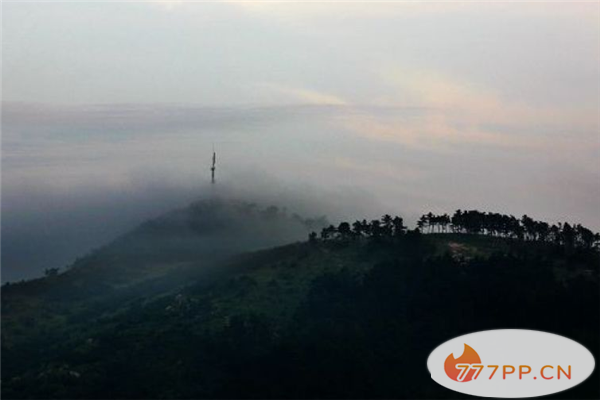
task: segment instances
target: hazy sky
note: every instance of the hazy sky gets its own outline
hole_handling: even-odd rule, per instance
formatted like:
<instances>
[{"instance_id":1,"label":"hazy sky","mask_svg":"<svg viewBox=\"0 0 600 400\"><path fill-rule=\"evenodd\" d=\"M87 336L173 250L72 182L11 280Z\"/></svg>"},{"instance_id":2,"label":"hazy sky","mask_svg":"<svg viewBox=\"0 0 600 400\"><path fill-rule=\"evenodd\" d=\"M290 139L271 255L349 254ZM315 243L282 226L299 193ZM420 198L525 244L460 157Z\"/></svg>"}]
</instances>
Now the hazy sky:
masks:
<instances>
[{"instance_id":1,"label":"hazy sky","mask_svg":"<svg viewBox=\"0 0 600 400\"><path fill-rule=\"evenodd\" d=\"M300 192L323 203L349 201L345 214L372 216L386 212L403 214L409 221L422 212L472 208L531 216L552 222L567 220L600 229L600 2L480 2L376 3L319 2L310 4L224 1L197 3L160 1L129 3L3 3L2 237L3 271L8 265L24 268L23 248L9 243L39 243L26 250L44 260L43 248L61 240L68 252L47 262L63 263L75 253L106 240L138 219L196 196L207 181L212 142L218 147L218 183L236 189L258 187L275 198ZM69 237L85 242L71 247Z\"/></svg>"}]
</instances>

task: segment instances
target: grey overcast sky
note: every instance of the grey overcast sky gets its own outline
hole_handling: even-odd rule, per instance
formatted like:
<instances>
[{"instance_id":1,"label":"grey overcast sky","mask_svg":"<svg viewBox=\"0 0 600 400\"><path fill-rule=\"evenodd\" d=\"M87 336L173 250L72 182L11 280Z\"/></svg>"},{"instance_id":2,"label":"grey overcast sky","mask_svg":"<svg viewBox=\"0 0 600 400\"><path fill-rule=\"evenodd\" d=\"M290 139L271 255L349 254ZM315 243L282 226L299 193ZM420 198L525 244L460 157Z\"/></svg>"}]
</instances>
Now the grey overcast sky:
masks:
<instances>
[{"instance_id":1,"label":"grey overcast sky","mask_svg":"<svg viewBox=\"0 0 600 400\"><path fill-rule=\"evenodd\" d=\"M531 216L553 222L568 220L600 230L600 2L314 2L310 3L222 1L195 3L180 1L117 2L44 2L3 2L2 27L2 171L3 265L17 270L32 261L21 254L37 252L37 257L53 265L111 238L117 231L155 211L195 196L206 182L212 142L219 153L218 183L235 189L259 187L266 193L308 193L324 202L348 200L347 214L402 213L410 222L421 212L472 208ZM109 206L116 197L119 210L138 209L129 220ZM69 247L63 256L44 255L44 248ZM156 207L124 207L126 200L153 203ZM184 194L161 203L165 191ZM31 243L26 250L10 243ZM94 220L85 220L93 206ZM110 224L117 214L120 224Z\"/></svg>"}]
</instances>

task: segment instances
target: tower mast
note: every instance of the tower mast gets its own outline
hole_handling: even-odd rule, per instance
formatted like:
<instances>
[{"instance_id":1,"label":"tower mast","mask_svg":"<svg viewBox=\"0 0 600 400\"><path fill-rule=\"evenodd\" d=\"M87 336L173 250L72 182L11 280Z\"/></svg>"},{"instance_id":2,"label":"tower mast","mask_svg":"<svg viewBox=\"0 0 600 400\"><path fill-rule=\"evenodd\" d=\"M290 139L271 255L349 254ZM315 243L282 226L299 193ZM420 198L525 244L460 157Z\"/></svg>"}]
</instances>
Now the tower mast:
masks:
<instances>
[{"instance_id":1,"label":"tower mast","mask_svg":"<svg viewBox=\"0 0 600 400\"><path fill-rule=\"evenodd\" d=\"M214 144L213 146L213 155L212 159L211 176L211 183L214 184L215 184L215 178L216 160L216 153L214 149Z\"/></svg>"}]
</instances>

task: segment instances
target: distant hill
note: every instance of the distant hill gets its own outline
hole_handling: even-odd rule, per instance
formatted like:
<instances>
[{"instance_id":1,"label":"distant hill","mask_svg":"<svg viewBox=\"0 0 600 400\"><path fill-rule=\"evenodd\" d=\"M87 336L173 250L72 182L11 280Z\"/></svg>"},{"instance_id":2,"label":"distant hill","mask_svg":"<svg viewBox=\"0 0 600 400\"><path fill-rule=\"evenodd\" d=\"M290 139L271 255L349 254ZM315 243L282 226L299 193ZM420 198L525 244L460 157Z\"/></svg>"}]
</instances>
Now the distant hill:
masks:
<instances>
[{"instance_id":1,"label":"distant hill","mask_svg":"<svg viewBox=\"0 0 600 400\"><path fill-rule=\"evenodd\" d=\"M4 290L9 293L17 292L51 296L87 299L91 296L107 294L144 283L157 282L173 270L194 274L200 273L235 254L304 240L310 230L321 229L326 223L325 218L306 219L275 206L261 207L253 203L215 198L211 200L197 202L148 221L110 243L77 260L62 271L49 271L52 279L38 279L11 285Z\"/></svg>"},{"instance_id":2,"label":"distant hill","mask_svg":"<svg viewBox=\"0 0 600 400\"><path fill-rule=\"evenodd\" d=\"M428 354L443 341L471 331L499 328L537 329L564 335L584 344L597 358L600 353L599 254L594 248L567 248L549 243L463 233L422 234L417 230L398 229L399 234L352 238L342 224L335 238L311 240L265 249L286 237L291 241L325 223L237 203L212 205L203 203L175 212L148 223L76 263L65 274L2 288L2 389L4 398L454 398L455 394L432 382L425 364ZM553 398L600 398L598 370L586 382ZM234 255L251 247L264 249Z\"/></svg>"}]
</instances>

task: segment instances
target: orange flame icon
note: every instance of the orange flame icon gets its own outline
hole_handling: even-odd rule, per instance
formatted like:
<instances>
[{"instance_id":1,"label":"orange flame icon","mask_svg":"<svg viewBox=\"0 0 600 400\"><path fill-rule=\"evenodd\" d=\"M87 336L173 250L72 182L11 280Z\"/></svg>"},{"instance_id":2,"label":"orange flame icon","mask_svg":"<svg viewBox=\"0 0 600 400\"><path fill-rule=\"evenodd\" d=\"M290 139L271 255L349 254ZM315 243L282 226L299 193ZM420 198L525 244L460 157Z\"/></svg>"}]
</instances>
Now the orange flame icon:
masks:
<instances>
[{"instance_id":1,"label":"orange flame icon","mask_svg":"<svg viewBox=\"0 0 600 400\"><path fill-rule=\"evenodd\" d=\"M476 371L471 368L464 377L465 378L459 379L459 375L464 369L457 368L457 364L481 364L481 360L478 354L475 350L465 343L463 354L459 358L455 359L452 353L446 359L444 364L444 368L447 376L453 380L461 382L466 382L471 380Z\"/></svg>"}]
</instances>

